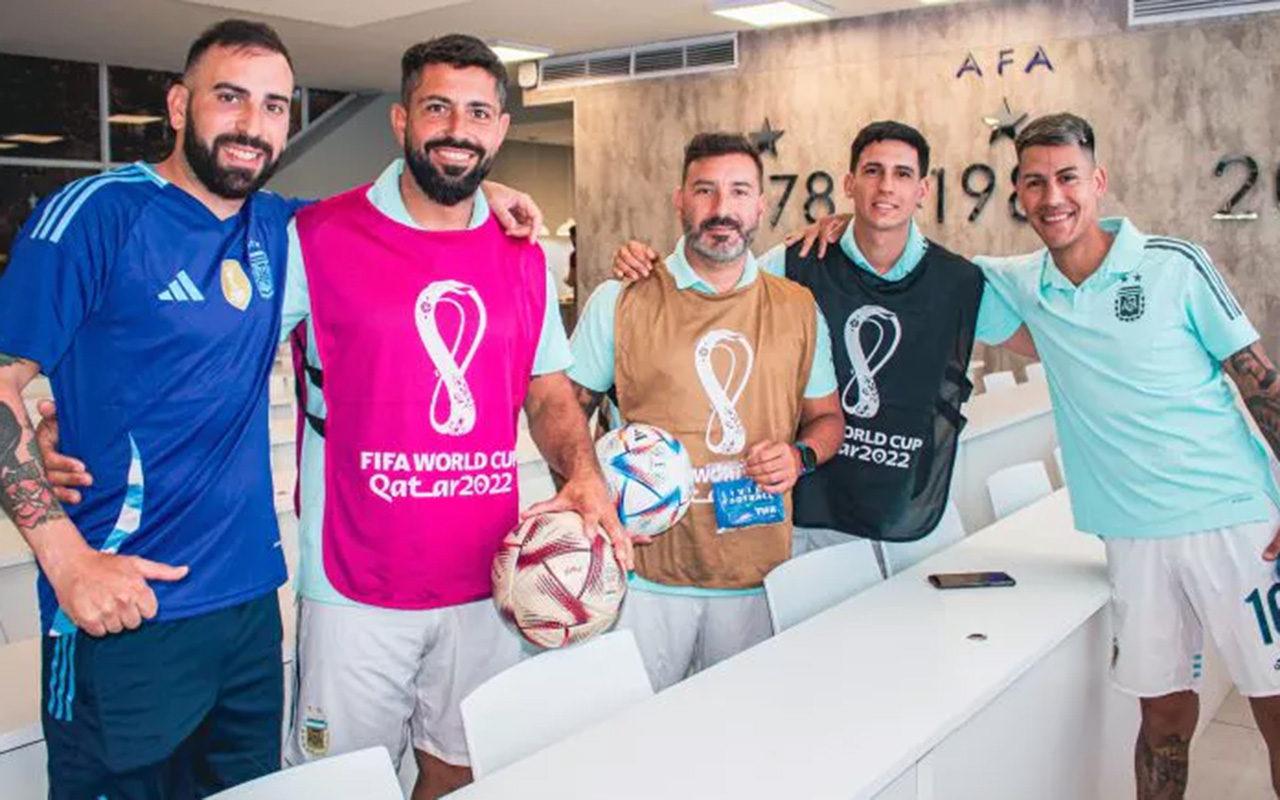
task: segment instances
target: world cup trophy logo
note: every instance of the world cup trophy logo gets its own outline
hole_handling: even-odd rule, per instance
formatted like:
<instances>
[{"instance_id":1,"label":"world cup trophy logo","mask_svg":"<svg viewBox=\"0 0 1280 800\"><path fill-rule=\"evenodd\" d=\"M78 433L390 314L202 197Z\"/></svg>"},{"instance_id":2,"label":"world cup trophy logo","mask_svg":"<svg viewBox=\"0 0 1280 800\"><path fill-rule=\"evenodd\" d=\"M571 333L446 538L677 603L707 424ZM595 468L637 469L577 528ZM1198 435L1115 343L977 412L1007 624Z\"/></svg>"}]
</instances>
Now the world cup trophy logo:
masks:
<instances>
[{"instance_id":1,"label":"world cup trophy logo","mask_svg":"<svg viewBox=\"0 0 1280 800\"><path fill-rule=\"evenodd\" d=\"M695 367L698 378L711 405L711 411L705 437L706 446L715 454L729 455L741 452L746 446L746 431L736 407L750 377L754 361L754 351L748 339L740 333L724 329L716 329L707 333L698 341L695 351ZM712 360L716 351L728 353L728 369L722 381L717 375ZM719 431L718 441L714 436L717 427Z\"/></svg>"},{"instance_id":2,"label":"world cup trophy logo","mask_svg":"<svg viewBox=\"0 0 1280 800\"><path fill-rule=\"evenodd\" d=\"M853 373L842 394L841 400L844 411L856 417L867 419L875 417L880 410L880 397L875 378L894 354L900 343L902 334L900 321L894 313L878 305L867 305L859 308L852 313L846 323L844 333L845 343ZM864 326L869 326L875 337L869 349L863 347L862 333Z\"/></svg>"},{"instance_id":3,"label":"world cup trophy logo","mask_svg":"<svg viewBox=\"0 0 1280 800\"><path fill-rule=\"evenodd\" d=\"M437 374L429 408L431 425L439 433L451 436L463 436L474 429L477 414L475 400L465 375L481 343L487 324L487 313L483 302L473 286L454 280L431 282L419 295L415 304L415 322L420 338ZM457 326L450 343L446 343L439 322L439 311L443 305L452 308L457 316ZM468 331L468 324L473 321L474 329Z\"/></svg>"}]
</instances>

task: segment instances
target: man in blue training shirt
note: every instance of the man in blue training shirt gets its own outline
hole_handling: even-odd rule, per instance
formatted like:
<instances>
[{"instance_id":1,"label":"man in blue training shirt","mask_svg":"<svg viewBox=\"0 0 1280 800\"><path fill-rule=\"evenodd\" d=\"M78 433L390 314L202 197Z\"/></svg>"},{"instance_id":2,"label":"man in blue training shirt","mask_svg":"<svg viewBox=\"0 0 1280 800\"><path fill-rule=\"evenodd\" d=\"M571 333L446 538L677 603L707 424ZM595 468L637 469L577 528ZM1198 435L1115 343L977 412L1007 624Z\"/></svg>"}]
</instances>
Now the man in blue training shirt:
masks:
<instances>
[{"instance_id":1,"label":"man in blue training shirt","mask_svg":"<svg viewBox=\"0 0 1280 800\"><path fill-rule=\"evenodd\" d=\"M271 497L266 386L276 349L291 202L258 190L268 180L286 143L294 81L289 54L273 30L262 24L230 20L210 28L191 46L182 80L168 91L168 111L176 136L174 153L154 168L141 163L75 182L45 200L28 219L0 285L0 500L37 556L44 645L43 716L52 798L154 798L204 796L279 768L282 705L281 624L275 591L287 577ZM97 478L68 519L50 488L19 393L40 371L48 375L59 399L63 444L82 459Z\"/></svg>"}]
</instances>

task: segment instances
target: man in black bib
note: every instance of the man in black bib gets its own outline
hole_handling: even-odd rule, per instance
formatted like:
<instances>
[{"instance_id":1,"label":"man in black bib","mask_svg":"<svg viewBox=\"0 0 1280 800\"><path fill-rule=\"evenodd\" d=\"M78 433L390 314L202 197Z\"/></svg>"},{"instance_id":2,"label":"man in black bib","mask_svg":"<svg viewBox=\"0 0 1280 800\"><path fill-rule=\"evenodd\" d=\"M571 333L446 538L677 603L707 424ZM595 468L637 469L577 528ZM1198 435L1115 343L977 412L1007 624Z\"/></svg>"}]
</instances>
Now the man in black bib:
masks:
<instances>
[{"instance_id":1,"label":"man in black bib","mask_svg":"<svg viewBox=\"0 0 1280 800\"><path fill-rule=\"evenodd\" d=\"M912 217L929 193L929 145L917 129L885 120L868 125L855 137L844 187L855 208L854 223L841 235L838 246L800 256L801 244L778 246L760 258L761 269L798 281L812 291L828 323L846 425L844 442L837 457L798 484L794 493L797 553L848 540L851 535L896 542L918 540L933 531L945 509L963 416L959 412L972 387L965 375L974 340L1001 345L1022 355L1035 356L1034 344L1016 315L996 292L984 292L984 279L979 267L922 237ZM618 250L613 267L620 278L645 276L656 254L636 241Z\"/></svg>"}]
</instances>

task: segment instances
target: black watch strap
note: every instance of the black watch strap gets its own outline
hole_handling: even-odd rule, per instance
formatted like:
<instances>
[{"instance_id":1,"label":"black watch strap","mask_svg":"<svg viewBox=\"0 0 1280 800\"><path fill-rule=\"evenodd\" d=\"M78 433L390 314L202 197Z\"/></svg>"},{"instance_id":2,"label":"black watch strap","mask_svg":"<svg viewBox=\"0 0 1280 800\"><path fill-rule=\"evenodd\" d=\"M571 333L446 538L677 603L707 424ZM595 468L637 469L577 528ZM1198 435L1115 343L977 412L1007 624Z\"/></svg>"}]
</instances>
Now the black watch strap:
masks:
<instances>
[{"instance_id":1,"label":"black watch strap","mask_svg":"<svg viewBox=\"0 0 1280 800\"><path fill-rule=\"evenodd\" d=\"M795 445L801 457L802 475L807 475L815 471L817 467L817 461L816 452L808 445L802 442L796 442Z\"/></svg>"}]
</instances>

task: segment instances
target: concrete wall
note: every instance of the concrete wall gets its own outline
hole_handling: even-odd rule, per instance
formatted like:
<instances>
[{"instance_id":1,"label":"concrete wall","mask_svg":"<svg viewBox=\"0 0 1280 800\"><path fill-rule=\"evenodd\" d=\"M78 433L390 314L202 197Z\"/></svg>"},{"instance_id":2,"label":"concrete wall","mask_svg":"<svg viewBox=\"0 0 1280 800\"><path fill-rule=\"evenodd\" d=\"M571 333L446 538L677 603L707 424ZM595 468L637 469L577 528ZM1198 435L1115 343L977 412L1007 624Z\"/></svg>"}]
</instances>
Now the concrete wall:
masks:
<instances>
[{"instance_id":1,"label":"concrete wall","mask_svg":"<svg viewBox=\"0 0 1280 800\"><path fill-rule=\"evenodd\" d=\"M491 179L515 187L532 196L542 210L550 233L554 234L559 226L574 215L574 161L573 148L553 145L508 140L502 147L494 163Z\"/></svg>"},{"instance_id":2,"label":"concrete wall","mask_svg":"<svg viewBox=\"0 0 1280 800\"><path fill-rule=\"evenodd\" d=\"M530 94L526 103L573 101L581 281L586 292L607 276L610 255L622 238L634 234L667 249L680 234L669 197L679 177L682 144L699 129L758 131L766 119L785 132L765 162L767 174L796 173L800 179L776 229L764 222L758 240L758 252L803 223L804 181L817 169L834 177L836 206L851 210L838 185L848 169L848 146L859 127L875 119L895 118L918 125L932 142L934 166L946 169L946 218L939 225L932 202L917 216L927 234L961 253L1007 253L1038 248L1033 230L1012 219L1007 205L1015 151L1007 139L992 144L982 117L999 110L1006 97L1015 113L1040 114L1070 109L1092 120L1099 138L1099 157L1110 170L1111 192L1104 211L1130 216L1142 230L1198 240L1206 246L1274 353L1280 350L1280 277L1271 262L1280 249L1280 209L1275 194L1280 152L1272 129L1280 113L1280 13L1199 23L1127 28L1125 0L995 0L742 35L739 70L673 79L651 80ZM1259 213L1255 222L1215 222L1213 212L1242 184L1241 172L1215 178L1214 164L1225 154L1251 154L1263 169L1257 188L1240 206ZM975 223L966 219L974 202L960 190L962 172L972 163L988 163L998 176L999 189ZM1024 70L1040 46L1054 67ZM955 75L971 52L984 74ZM781 183L769 182L770 212L781 194ZM1003 49L1011 63L997 70Z\"/></svg>"}]
</instances>

